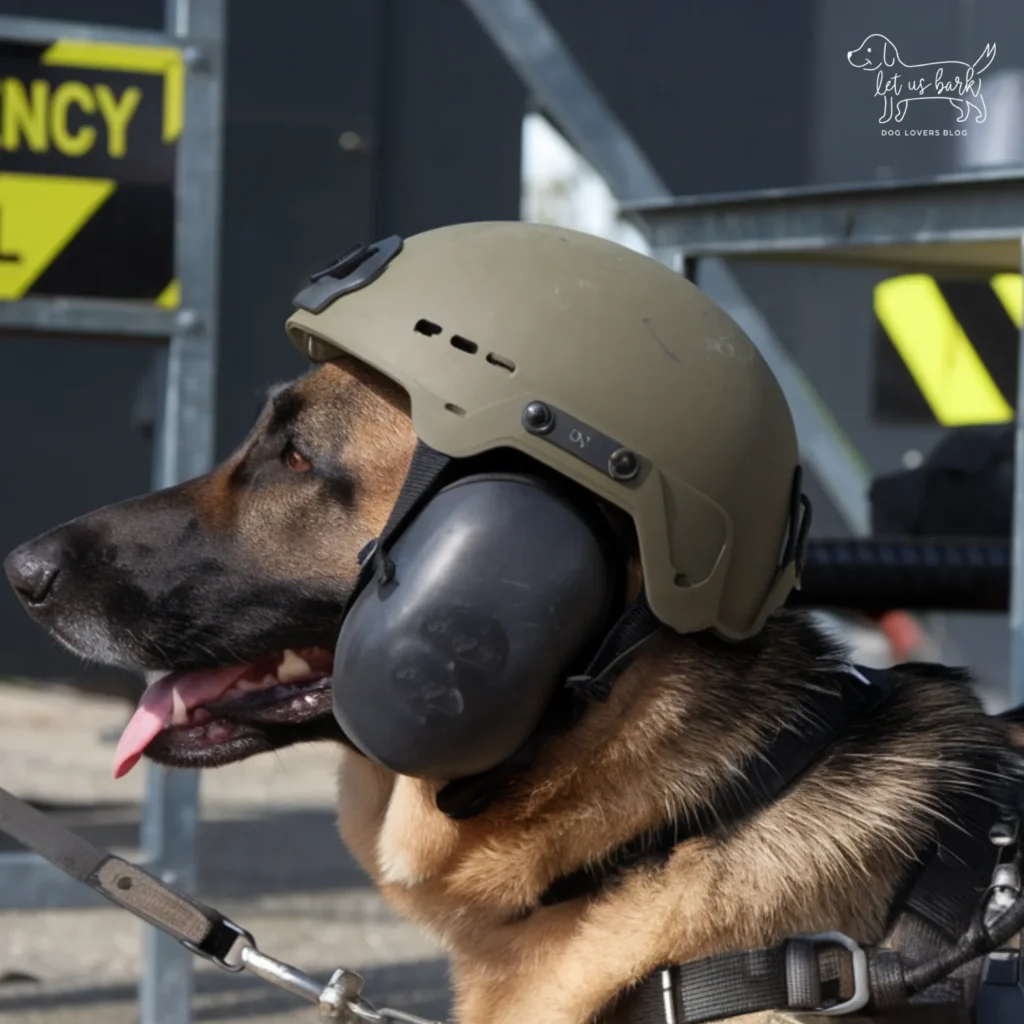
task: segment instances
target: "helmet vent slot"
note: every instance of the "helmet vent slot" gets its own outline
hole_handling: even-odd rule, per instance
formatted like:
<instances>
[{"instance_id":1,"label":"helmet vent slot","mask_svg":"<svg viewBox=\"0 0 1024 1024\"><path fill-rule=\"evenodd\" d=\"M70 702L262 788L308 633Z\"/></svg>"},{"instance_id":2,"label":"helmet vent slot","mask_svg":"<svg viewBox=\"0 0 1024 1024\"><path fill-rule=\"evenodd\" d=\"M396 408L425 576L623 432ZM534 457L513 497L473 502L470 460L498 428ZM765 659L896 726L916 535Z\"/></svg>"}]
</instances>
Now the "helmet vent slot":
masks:
<instances>
[{"instance_id":1,"label":"helmet vent slot","mask_svg":"<svg viewBox=\"0 0 1024 1024\"><path fill-rule=\"evenodd\" d=\"M465 410L457 405L450 403L446 403L444 407L446 411L448 411L456 415L461 416L465 416Z\"/></svg>"},{"instance_id":2,"label":"helmet vent slot","mask_svg":"<svg viewBox=\"0 0 1024 1024\"><path fill-rule=\"evenodd\" d=\"M452 347L469 354L477 354L479 347L477 343L458 335L453 335L450 340Z\"/></svg>"},{"instance_id":3,"label":"helmet vent slot","mask_svg":"<svg viewBox=\"0 0 1024 1024\"><path fill-rule=\"evenodd\" d=\"M499 354L491 352L486 357L486 361L492 365L499 367L511 373L515 371L515 365L513 361Z\"/></svg>"},{"instance_id":4,"label":"helmet vent slot","mask_svg":"<svg viewBox=\"0 0 1024 1024\"><path fill-rule=\"evenodd\" d=\"M444 328L426 319L421 319L416 322L413 330L427 336L434 336L440 334Z\"/></svg>"}]
</instances>

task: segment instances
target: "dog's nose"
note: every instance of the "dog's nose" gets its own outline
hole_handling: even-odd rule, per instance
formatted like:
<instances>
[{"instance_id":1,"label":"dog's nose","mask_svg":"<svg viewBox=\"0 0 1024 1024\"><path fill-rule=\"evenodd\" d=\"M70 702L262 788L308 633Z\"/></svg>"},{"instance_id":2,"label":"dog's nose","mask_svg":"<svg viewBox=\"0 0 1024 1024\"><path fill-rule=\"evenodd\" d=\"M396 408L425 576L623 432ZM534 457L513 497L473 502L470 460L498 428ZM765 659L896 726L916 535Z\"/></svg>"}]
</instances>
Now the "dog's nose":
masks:
<instances>
[{"instance_id":1,"label":"dog's nose","mask_svg":"<svg viewBox=\"0 0 1024 1024\"><path fill-rule=\"evenodd\" d=\"M44 538L21 545L8 555L3 564L7 576L11 584L20 597L29 604L38 605L46 600L60 571L60 545L57 539Z\"/></svg>"}]
</instances>

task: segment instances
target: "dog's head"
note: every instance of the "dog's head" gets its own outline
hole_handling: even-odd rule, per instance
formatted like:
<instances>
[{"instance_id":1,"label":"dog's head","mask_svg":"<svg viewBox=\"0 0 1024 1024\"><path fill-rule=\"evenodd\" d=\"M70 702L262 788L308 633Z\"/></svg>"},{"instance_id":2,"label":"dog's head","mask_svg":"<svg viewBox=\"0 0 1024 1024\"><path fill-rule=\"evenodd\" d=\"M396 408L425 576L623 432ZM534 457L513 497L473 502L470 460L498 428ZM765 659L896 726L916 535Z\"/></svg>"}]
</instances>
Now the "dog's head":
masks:
<instances>
[{"instance_id":1,"label":"dog's head","mask_svg":"<svg viewBox=\"0 0 1024 1024\"><path fill-rule=\"evenodd\" d=\"M345 604L358 574L358 551L382 529L406 474L415 444L405 392L363 365L340 360L273 392L250 435L233 455L208 475L169 489L103 508L59 527L19 547L4 560L7 575L31 616L67 647L83 658L171 677L151 688L131 727L136 731L119 760L123 771L135 763L143 745L155 760L178 766L209 767L307 739L342 738L331 709L331 659Z\"/></svg>"},{"instance_id":2,"label":"dog's head","mask_svg":"<svg viewBox=\"0 0 1024 1024\"><path fill-rule=\"evenodd\" d=\"M893 43L886 36L879 34L872 34L867 37L858 48L847 53L847 60L853 67L864 70L874 71L882 67L892 67L898 59L898 53Z\"/></svg>"}]
</instances>

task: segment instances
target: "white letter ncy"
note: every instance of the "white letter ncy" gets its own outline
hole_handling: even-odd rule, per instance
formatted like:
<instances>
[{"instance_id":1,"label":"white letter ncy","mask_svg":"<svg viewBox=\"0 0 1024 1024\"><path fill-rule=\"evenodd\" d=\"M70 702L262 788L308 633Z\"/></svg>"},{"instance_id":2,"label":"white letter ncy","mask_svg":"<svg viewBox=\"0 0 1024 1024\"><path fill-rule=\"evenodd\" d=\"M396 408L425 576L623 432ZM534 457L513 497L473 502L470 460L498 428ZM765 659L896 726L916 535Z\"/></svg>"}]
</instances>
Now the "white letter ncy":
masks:
<instances>
[{"instance_id":1,"label":"white letter ncy","mask_svg":"<svg viewBox=\"0 0 1024 1024\"><path fill-rule=\"evenodd\" d=\"M104 130L107 156L122 159L127 153L128 129L142 99L141 88L129 86L118 96L104 82L92 86L76 80L64 81L52 87L48 81L39 79L26 83L16 78L5 78L0 83L0 149L14 153L24 148L35 153L47 153L52 148L65 157L83 157L93 150L99 136L99 125Z\"/></svg>"}]
</instances>

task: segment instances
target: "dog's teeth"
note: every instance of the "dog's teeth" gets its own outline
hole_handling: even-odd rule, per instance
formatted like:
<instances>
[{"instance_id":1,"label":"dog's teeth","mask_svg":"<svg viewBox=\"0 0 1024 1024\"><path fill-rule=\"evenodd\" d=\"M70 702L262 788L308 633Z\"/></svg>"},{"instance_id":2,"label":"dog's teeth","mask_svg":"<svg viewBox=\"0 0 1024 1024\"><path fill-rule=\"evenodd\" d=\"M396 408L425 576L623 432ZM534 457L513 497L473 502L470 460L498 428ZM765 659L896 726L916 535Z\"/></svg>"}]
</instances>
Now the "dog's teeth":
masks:
<instances>
[{"instance_id":1,"label":"dog's teeth","mask_svg":"<svg viewBox=\"0 0 1024 1024\"><path fill-rule=\"evenodd\" d=\"M172 703L173 709L171 723L173 726L183 725L188 722L188 712L183 699L176 688L172 690Z\"/></svg>"},{"instance_id":2,"label":"dog's teeth","mask_svg":"<svg viewBox=\"0 0 1024 1024\"><path fill-rule=\"evenodd\" d=\"M277 679L283 683L293 683L302 679L309 678L312 673L310 665L291 649L286 649L282 661L277 670Z\"/></svg>"},{"instance_id":3,"label":"dog's teeth","mask_svg":"<svg viewBox=\"0 0 1024 1024\"><path fill-rule=\"evenodd\" d=\"M275 675L269 674L264 676L262 680L240 680L234 684L234 688L245 691L256 691L268 688L277 684L278 681Z\"/></svg>"}]
</instances>

